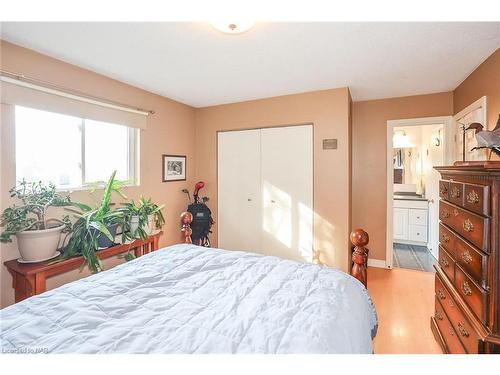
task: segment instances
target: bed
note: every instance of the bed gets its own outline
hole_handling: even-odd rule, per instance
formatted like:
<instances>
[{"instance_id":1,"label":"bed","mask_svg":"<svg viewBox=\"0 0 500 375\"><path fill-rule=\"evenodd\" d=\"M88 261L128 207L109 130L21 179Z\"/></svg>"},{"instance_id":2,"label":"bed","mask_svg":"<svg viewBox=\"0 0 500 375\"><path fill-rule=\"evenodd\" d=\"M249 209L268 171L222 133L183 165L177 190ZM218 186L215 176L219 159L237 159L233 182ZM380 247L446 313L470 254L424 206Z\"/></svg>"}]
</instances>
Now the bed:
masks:
<instances>
[{"instance_id":1,"label":"bed","mask_svg":"<svg viewBox=\"0 0 500 375\"><path fill-rule=\"evenodd\" d=\"M32 297L1 310L1 330L0 345L3 353L29 352L62 353L372 353L372 340L376 333L377 319L374 307L366 289L360 281L342 272L323 266L302 263L250 253L207 248L186 244L181 244L161 249L111 269Z\"/></svg>"}]
</instances>

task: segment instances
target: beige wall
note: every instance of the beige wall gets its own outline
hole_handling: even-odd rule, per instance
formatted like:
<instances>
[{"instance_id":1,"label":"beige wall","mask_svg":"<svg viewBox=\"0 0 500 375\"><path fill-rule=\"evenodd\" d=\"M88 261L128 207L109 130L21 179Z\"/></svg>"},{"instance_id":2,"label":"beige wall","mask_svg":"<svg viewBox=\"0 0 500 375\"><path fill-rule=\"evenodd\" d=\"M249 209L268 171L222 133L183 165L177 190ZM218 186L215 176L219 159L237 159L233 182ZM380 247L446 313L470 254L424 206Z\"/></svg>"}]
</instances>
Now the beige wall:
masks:
<instances>
[{"instance_id":1,"label":"beige wall","mask_svg":"<svg viewBox=\"0 0 500 375\"><path fill-rule=\"evenodd\" d=\"M352 124L353 140L352 155L353 159L352 176L352 227L360 227L366 230L370 236L370 242L369 246L371 259L385 260L386 244L386 190L387 168L386 164L387 132L387 120L440 116L448 116L453 114L453 96L451 92L358 102L353 102Z\"/></svg>"},{"instance_id":2,"label":"beige wall","mask_svg":"<svg viewBox=\"0 0 500 375\"><path fill-rule=\"evenodd\" d=\"M481 97L487 95L487 111L488 125L491 130L496 124L500 111L500 49L498 49L487 59L464 80L453 92L454 108L454 113L457 113Z\"/></svg>"},{"instance_id":3,"label":"beige wall","mask_svg":"<svg viewBox=\"0 0 500 375\"><path fill-rule=\"evenodd\" d=\"M140 133L140 151L141 187L126 188L127 195L134 198L141 194L165 205L166 223L160 244L163 246L180 242L179 221L179 214L185 209L186 201L181 189L192 186L194 179L194 162L195 158L194 139L195 135L194 120L194 109L190 107L103 76L6 42L1 42L1 65L2 69L18 72L45 80L59 85L116 101L157 111L149 120L147 129ZM15 184L14 136L13 121L9 120L9 106L2 106L1 139L1 209L10 204L8 189ZM162 160L160 156L165 153L187 155L187 164L188 182L162 183ZM1 245L0 254L2 263L1 270L1 307L13 303L13 290L11 286L11 278L3 265L3 261L19 257L15 244ZM48 287L52 288L65 282L79 278L87 274L75 272L48 279ZM76 192L72 195L75 200L90 201L88 192ZM116 263L120 260L114 259L106 264Z\"/></svg>"},{"instance_id":4,"label":"beige wall","mask_svg":"<svg viewBox=\"0 0 500 375\"><path fill-rule=\"evenodd\" d=\"M352 102L347 88L320 91L197 109L182 104L29 50L1 41L0 50L2 68L40 78L70 88L132 105L155 110L156 114L151 117L147 130L141 132L141 186L127 189L127 194L134 199L141 193L166 205L166 224L161 246L179 242L178 215L185 207L185 196L180 192L183 187L191 188L195 180L204 180L207 184L205 194L211 197L211 206L217 221L216 150L216 131L221 130L255 128L306 123L314 123L314 248L321 253L321 261L346 271L349 263L348 236L352 227L363 227L370 235L370 258L385 260L386 206L386 120L422 117L452 115L483 95L488 95L488 116L490 125L495 122L500 110L500 54L498 50L472 73L454 92L359 102ZM2 117L0 133L0 209L9 204L8 189L15 183L14 136L10 107L2 105ZM162 153L184 154L188 157L188 182L161 183L161 157ZM11 279L2 265L0 295L1 307L13 303ZM86 275L75 272L49 279L47 287L51 288ZM0 254L2 262L19 256L15 244L1 245ZM338 138L338 150L323 151L320 144L323 138ZM73 196L75 200L91 201L87 192L76 192ZM119 262L113 258L107 265ZM213 238L216 245L216 225Z\"/></svg>"},{"instance_id":5,"label":"beige wall","mask_svg":"<svg viewBox=\"0 0 500 375\"><path fill-rule=\"evenodd\" d=\"M386 242L386 131L387 121L399 119L454 115L482 96L487 95L488 123L490 127L495 126L500 110L500 50L497 50L476 69L452 92L368 101L353 103L353 137L352 226L364 228L370 235L370 258L375 259L385 260Z\"/></svg>"},{"instance_id":6,"label":"beige wall","mask_svg":"<svg viewBox=\"0 0 500 375\"><path fill-rule=\"evenodd\" d=\"M211 199L211 206L217 222L217 152L216 143L217 131L255 128L308 123L313 123L314 141L314 250L320 252L320 259L326 264L346 270L349 263L348 240L350 228L350 203L349 199L350 189L350 176L349 93L347 88L336 89L284 96L205 108L196 111L196 177L206 182L206 193ZM338 138L338 150L322 150L322 143L323 138ZM215 226L213 235L215 244L217 227Z\"/></svg>"}]
</instances>

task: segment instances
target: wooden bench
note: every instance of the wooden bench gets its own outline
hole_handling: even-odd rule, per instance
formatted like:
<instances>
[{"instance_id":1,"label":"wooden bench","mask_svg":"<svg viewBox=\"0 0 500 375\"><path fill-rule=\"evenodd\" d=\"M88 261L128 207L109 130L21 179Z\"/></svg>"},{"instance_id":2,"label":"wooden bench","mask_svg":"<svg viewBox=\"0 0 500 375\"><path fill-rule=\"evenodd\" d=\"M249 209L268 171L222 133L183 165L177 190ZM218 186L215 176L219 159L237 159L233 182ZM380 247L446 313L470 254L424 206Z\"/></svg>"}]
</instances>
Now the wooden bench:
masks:
<instances>
[{"instance_id":1,"label":"wooden bench","mask_svg":"<svg viewBox=\"0 0 500 375\"><path fill-rule=\"evenodd\" d=\"M85 262L83 257L81 256L59 261L53 259L38 263L19 263L16 259L3 262L14 280L12 285L15 290L15 303L21 301L31 296L40 294L46 291L46 280L47 278L80 268ZM130 251L134 252L135 258L159 249L159 239L163 232L159 232L143 240L138 239L128 244L117 245L112 247L100 250L96 253L99 259L103 260Z\"/></svg>"}]
</instances>

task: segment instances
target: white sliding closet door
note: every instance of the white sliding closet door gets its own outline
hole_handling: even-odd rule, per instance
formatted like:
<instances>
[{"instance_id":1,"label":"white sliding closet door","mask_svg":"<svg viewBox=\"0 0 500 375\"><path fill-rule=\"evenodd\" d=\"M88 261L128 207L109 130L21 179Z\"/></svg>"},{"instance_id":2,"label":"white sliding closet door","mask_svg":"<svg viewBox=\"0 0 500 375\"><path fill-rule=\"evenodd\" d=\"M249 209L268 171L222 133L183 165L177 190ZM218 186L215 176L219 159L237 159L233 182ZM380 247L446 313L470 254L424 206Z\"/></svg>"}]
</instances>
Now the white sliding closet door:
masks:
<instances>
[{"instance_id":1,"label":"white sliding closet door","mask_svg":"<svg viewBox=\"0 0 500 375\"><path fill-rule=\"evenodd\" d=\"M261 240L260 235L262 226L261 221L261 195L260 130L241 131L219 132L218 137L218 217L216 218L218 227L218 247L231 250L241 250L255 252L262 252Z\"/></svg>"},{"instance_id":2,"label":"white sliding closet door","mask_svg":"<svg viewBox=\"0 0 500 375\"><path fill-rule=\"evenodd\" d=\"M262 191L262 247L265 254L278 256L283 258L301 261L312 262L313 230L313 152L312 125L261 129L261 169Z\"/></svg>"},{"instance_id":3,"label":"white sliding closet door","mask_svg":"<svg viewBox=\"0 0 500 375\"><path fill-rule=\"evenodd\" d=\"M312 261L313 236L313 154L312 125L304 126L283 127L243 131L220 132L218 138L218 246L223 249L248 251L277 256L288 259L308 262Z\"/></svg>"}]
</instances>

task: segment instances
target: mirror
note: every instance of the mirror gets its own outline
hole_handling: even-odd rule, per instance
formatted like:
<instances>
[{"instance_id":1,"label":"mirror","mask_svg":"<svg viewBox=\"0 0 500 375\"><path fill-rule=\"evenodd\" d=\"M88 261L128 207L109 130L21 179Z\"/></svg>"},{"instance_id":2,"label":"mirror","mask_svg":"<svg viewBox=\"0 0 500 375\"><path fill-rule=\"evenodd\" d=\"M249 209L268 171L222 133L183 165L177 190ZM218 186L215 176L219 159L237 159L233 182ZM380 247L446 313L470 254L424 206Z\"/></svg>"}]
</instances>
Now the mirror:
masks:
<instances>
[{"instance_id":1,"label":"mirror","mask_svg":"<svg viewBox=\"0 0 500 375\"><path fill-rule=\"evenodd\" d=\"M393 151L394 184L418 185L420 170L420 157L418 148L414 147L407 147L403 148L394 148Z\"/></svg>"}]
</instances>

